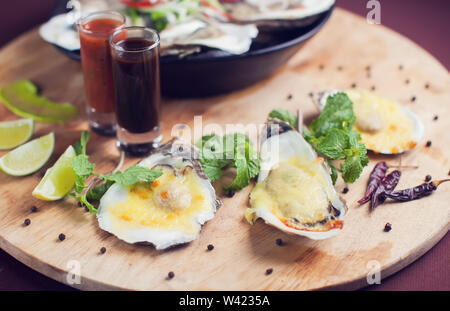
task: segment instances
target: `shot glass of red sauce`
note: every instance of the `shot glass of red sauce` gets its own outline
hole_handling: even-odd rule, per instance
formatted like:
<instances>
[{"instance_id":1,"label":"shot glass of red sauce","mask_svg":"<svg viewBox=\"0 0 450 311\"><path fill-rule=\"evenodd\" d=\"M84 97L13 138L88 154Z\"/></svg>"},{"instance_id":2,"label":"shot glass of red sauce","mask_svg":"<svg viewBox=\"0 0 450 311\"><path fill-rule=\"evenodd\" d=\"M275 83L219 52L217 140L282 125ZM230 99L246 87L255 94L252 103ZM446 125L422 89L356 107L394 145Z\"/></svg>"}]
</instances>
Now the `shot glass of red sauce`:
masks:
<instances>
[{"instance_id":1,"label":"shot glass of red sauce","mask_svg":"<svg viewBox=\"0 0 450 311\"><path fill-rule=\"evenodd\" d=\"M121 13L114 11L99 11L82 18L78 21L77 25L80 39L82 68L83 70L88 120L92 130L101 135L114 136L116 133L116 123L114 109L114 89L111 65L111 56L109 42L109 38L112 33L125 25L125 18Z\"/></svg>"},{"instance_id":2,"label":"shot glass of red sauce","mask_svg":"<svg viewBox=\"0 0 450 311\"><path fill-rule=\"evenodd\" d=\"M135 156L142 156L158 146L162 139L160 117L161 94L160 87L159 35L155 30L143 27L132 26L118 29L111 35L110 40L115 97L115 109L116 113L118 146L128 154Z\"/></svg>"}]
</instances>

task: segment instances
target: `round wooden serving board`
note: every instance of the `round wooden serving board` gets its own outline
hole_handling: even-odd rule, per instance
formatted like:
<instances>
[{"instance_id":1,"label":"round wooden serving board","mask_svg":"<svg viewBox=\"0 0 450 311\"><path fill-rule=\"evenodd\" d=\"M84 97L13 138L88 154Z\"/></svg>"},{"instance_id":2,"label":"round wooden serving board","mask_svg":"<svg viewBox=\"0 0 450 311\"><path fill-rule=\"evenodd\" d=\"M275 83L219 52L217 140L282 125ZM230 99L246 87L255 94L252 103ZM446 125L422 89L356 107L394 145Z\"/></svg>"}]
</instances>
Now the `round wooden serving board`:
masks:
<instances>
[{"instance_id":1,"label":"round wooden serving board","mask_svg":"<svg viewBox=\"0 0 450 311\"><path fill-rule=\"evenodd\" d=\"M54 130L56 137L55 151L47 166L31 176L19 178L0 174L0 247L25 264L54 279L67 284L67 272L75 268L73 260L80 264L81 284L70 284L81 289L180 290L304 290L329 288L356 289L367 285L366 275L374 269L373 261L379 262L382 279L401 269L429 250L449 229L450 183L443 184L433 195L418 201L396 204L384 204L370 214L367 205L358 206L356 202L365 191L368 176L375 163L383 159L397 165L401 158L370 154L371 162L360 179L343 196L350 206L343 231L336 237L322 241L313 241L302 237L287 235L259 221L251 227L244 218L251 186L239 192L232 198L225 198L214 219L206 223L197 241L166 251L157 251L151 246L130 245L99 229L95 217L69 200L48 203L32 198L31 193L45 171L69 145L76 142L82 130L88 127L83 113L77 119L63 125L37 123L34 138ZM173 124L184 123L193 127L193 116L203 115L203 126L212 123L224 125L228 123L263 123L272 108L303 109L307 122L318 114L307 94L329 88L348 88L354 83L360 88L369 89L375 85L377 93L397 100L418 114L426 127L425 140L432 140L432 146L427 148L423 141L413 151L401 156L403 165L418 165L419 169L404 169L399 189L419 185L428 173L435 179L448 178L450 151L449 119L450 115L450 76L447 70L423 50L408 40L382 26L369 24L363 19L337 8L329 23L282 69L270 79L240 92L202 100L165 100L163 104L163 119L165 140L169 139ZM19 79L30 79L40 86L44 95L56 101L69 101L84 110L83 80L79 63L59 54L53 47L40 39L38 31L34 30L22 36L0 51L0 85ZM99 172L108 172L115 164L118 154L114 139L94 135L87 149ZM0 120L18 118L0 105ZM386 222L392 223L392 232L382 232ZM280 247L274 242L280 237L286 244ZM136 163L139 159L128 159L126 166ZM345 186L341 180L336 187L340 192ZM168 271L176 273L173 279L167 280ZM29 212L33 204L40 210L36 213ZM58 240L60 232L67 236L63 242ZM23 226L25 218L31 219L31 225ZM214 244L214 251L206 251L208 244ZM273 268L272 275L264 275L267 268ZM106 254L99 254L100 247L106 247ZM366 66L371 66L369 77Z\"/></svg>"}]
</instances>

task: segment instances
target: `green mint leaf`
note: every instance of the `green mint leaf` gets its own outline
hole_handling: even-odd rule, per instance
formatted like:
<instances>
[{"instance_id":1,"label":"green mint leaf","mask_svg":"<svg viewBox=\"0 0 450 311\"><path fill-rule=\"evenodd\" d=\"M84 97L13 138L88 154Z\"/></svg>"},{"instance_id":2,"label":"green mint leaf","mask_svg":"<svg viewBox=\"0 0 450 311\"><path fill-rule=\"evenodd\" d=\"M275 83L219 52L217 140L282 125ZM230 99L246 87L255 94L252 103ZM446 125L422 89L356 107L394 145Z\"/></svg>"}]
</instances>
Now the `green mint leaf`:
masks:
<instances>
[{"instance_id":1,"label":"green mint leaf","mask_svg":"<svg viewBox=\"0 0 450 311\"><path fill-rule=\"evenodd\" d=\"M229 161L226 161L218 159L210 159L204 158L206 159L200 159L200 161L202 168L204 172L211 181L213 182L221 178L222 174L223 174L223 170L229 163Z\"/></svg>"},{"instance_id":2,"label":"green mint leaf","mask_svg":"<svg viewBox=\"0 0 450 311\"><path fill-rule=\"evenodd\" d=\"M72 197L83 205L87 207L90 212L95 215L98 211L89 201L86 195L87 194L78 195L74 193L69 193L68 196Z\"/></svg>"},{"instance_id":3,"label":"green mint leaf","mask_svg":"<svg viewBox=\"0 0 450 311\"><path fill-rule=\"evenodd\" d=\"M74 147L76 155L86 154L86 146L90 138L90 133L86 131L83 131L81 134L80 140L74 145Z\"/></svg>"},{"instance_id":4,"label":"green mint leaf","mask_svg":"<svg viewBox=\"0 0 450 311\"><path fill-rule=\"evenodd\" d=\"M99 201L103 196L106 192L114 183L113 181L107 181L95 187L94 187L88 192L86 196L87 200L92 201Z\"/></svg>"},{"instance_id":5,"label":"green mint leaf","mask_svg":"<svg viewBox=\"0 0 450 311\"><path fill-rule=\"evenodd\" d=\"M89 162L88 157L88 156L84 154L80 154L75 157L71 162L71 166L74 172L75 176L75 190L77 193L81 193L85 187L85 182L88 177L93 174L94 168L95 168L95 164Z\"/></svg>"},{"instance_id":6,"label":"green mint leaf","mask_svg":"<svg viewBox=\"0 0 450 311\"><path fill-rule=\"evenodd\" d=\"M363 170L363 163L361 162L361 158L357 155L356 155L346 158L346 160L341 165L340 169L341 167L342 176L343 178L346 183L352 183L356 181L359 177Z\"/></svg>"},{"instance_id":7,"label":"green mint leaf","mask_svg":"<svg viewBox=\"0 0 450 311\"><path fill-rule=\"evenodd\" d=\"M162 175L162 170L158 169L150 169L145 167L139 166L133 166L122 172L118 172L107 175L101 175L98 177L106 181L112 181L124 187L130 186L139 182L151 182L158 178Z\"/></svg>"},{"instance_id":8,"label":"green mint leaf","mask_svg":"<svg viewBox=\"0 0 450 311\"><path fill-rule=\"evenodd\" d=\"M236 171L236 176L231 185L224 187L225 190L231 190L236 191L240 190L250 184L250 180L248 168L245 158L235 159Z\"/></svg>"},{"instance_id":9,"label":"green mint leaf","mask_svg":"<svg viewBox=\"0 0 450 311\"><path fill-rule=\"evenodd\" d=\"M269 115L270 118L276 118L282 121L284 121L290 124L293 128L297 129L298 123L297 116L288 110L282 109L275 109L271 111Z\"/></svg>"},{"instance_id":10,"label":"green mint leaf","mask_svg":"<svg viewBox=\"0 0 450 311\"><path fill-rule=\"evenodd\" d=\"M315 149L319 152L333 160L342 159L345 157L344 150L349 146L348 136L347 132L340 129L334 128L329 130L327 134L319 139Z\"/></svg>"},{"instance_id":11,"label":"green mint leaf","mask_svg":"<svg viewBox=\"0 0 450 311\"><path fill-rule=\"evenodd\" d=\"M249 185L251 179L258 175L260 168L260 159L258 154L254 149L252 143L247 135L238 133L228 134L222 137L215 135L207 135L195 144L200 148L200 162L205 173L211 181L215 181L221 178L224 170L230 167L236 168L236 176L231 185L224 188L227 190L239 190Z\"/></svg>"},{"instance_id":12,"label":"green mint leaf","mask_svg":"<svg viewBox=\"0 0 450 311\"><path fill-rule=\"evenodd\" d=\"M310 128L312 132L315 137L325 136L329 130L333 129L333 128L350 130L355 122L356 118L353 111L353 104L349 97L344 93L341 92L330 96L327 98L327 102L322 112L319 117L315 120L311 122Z\"/></svg>"},{"instance_id":13,"label":"green mint leaf","mask_svg":"<svg viewBox=\"0 0 450 311\"><path fill-rule=\"evenodd\" d=\"M332 162L332 161L327 159L326 161L331 170L331 178L334 186L338 178L338 173L336 168Z\"/></svg>"}]
</instances>

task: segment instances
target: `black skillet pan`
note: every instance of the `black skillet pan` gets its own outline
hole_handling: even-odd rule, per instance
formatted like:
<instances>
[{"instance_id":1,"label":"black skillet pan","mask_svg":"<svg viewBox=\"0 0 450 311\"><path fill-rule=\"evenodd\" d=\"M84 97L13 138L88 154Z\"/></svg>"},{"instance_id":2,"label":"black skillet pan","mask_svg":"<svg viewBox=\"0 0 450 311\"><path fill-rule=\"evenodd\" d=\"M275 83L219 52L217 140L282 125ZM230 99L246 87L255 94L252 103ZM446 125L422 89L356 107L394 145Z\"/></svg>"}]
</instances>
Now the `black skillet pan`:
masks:
<instances>
[{"instance_id":1,"label":"black skillet pan","mask_svg":"<svg viewBox=\"0 0 450 311\"><path fill-rule=\"evenodd\" d=\"M335 6L328 10L313 17L313 21L307 26L270 33L261 33L254 41L249 51L241 55L232 55L219 50L203 48L200 53L190 55L180 59L175 56L161 56L161 77L162 92L164 96L182 98L211 96L230 92L244 88L267 78L290 59L303 45L309 39L323 27L329 18ZM52 16L65 13L67 0L59 0L52 12ZM73 59L80 60L80 51L70 51L57 47L63 53Z\"/></svg>"}]
</instances>

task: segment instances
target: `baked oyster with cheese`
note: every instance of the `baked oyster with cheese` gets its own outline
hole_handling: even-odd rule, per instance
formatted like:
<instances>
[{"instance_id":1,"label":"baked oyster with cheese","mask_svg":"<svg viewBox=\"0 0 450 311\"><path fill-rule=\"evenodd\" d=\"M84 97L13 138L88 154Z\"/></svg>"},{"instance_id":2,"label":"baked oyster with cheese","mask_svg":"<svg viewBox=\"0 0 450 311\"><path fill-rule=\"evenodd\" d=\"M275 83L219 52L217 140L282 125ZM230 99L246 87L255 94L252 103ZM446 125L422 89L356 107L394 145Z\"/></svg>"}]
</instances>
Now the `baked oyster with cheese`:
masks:
<instances>
[{"instance_id":1,"label":"baked oyster with cheese","mask_svg":"<svg viewBox=\"0 0 450 311\"><path fill-rule=\"evenodd\" d=\"M128 243L151 243L158 249L164 249L174 245L186 243L195 240L199 235L202 225L213 218L220 202L216 197L215 191L207 177L204 173L198 161L198 149L177 139L173 139L153 152L149 157L141 161L138 165L152 169L161 169L164 174L151 183L140 183L127 187L123 187L117 184L112 185L101 199L97 215L100 227Z\"/></svg>"},{"instance_id":2,"label":"baked oyster with cheese","mask_svg":"<svg viewBox=\"0 0 450 311\"><path fill-rule=\"evenodd\" d=\"M339 233L343 227L343 222L347 207L335 190L329 172L322 158L318 157L316 153L299 132L286 123L272 118L267 122L263 132L263 139L260 147L261 169L257 182L250 195L250 207L246 211L245 217L250 223L254 223L258 218L262 218L265 222L285 232L299 235L317 240L329 238Z\"/></svg>"}]
</instances>

